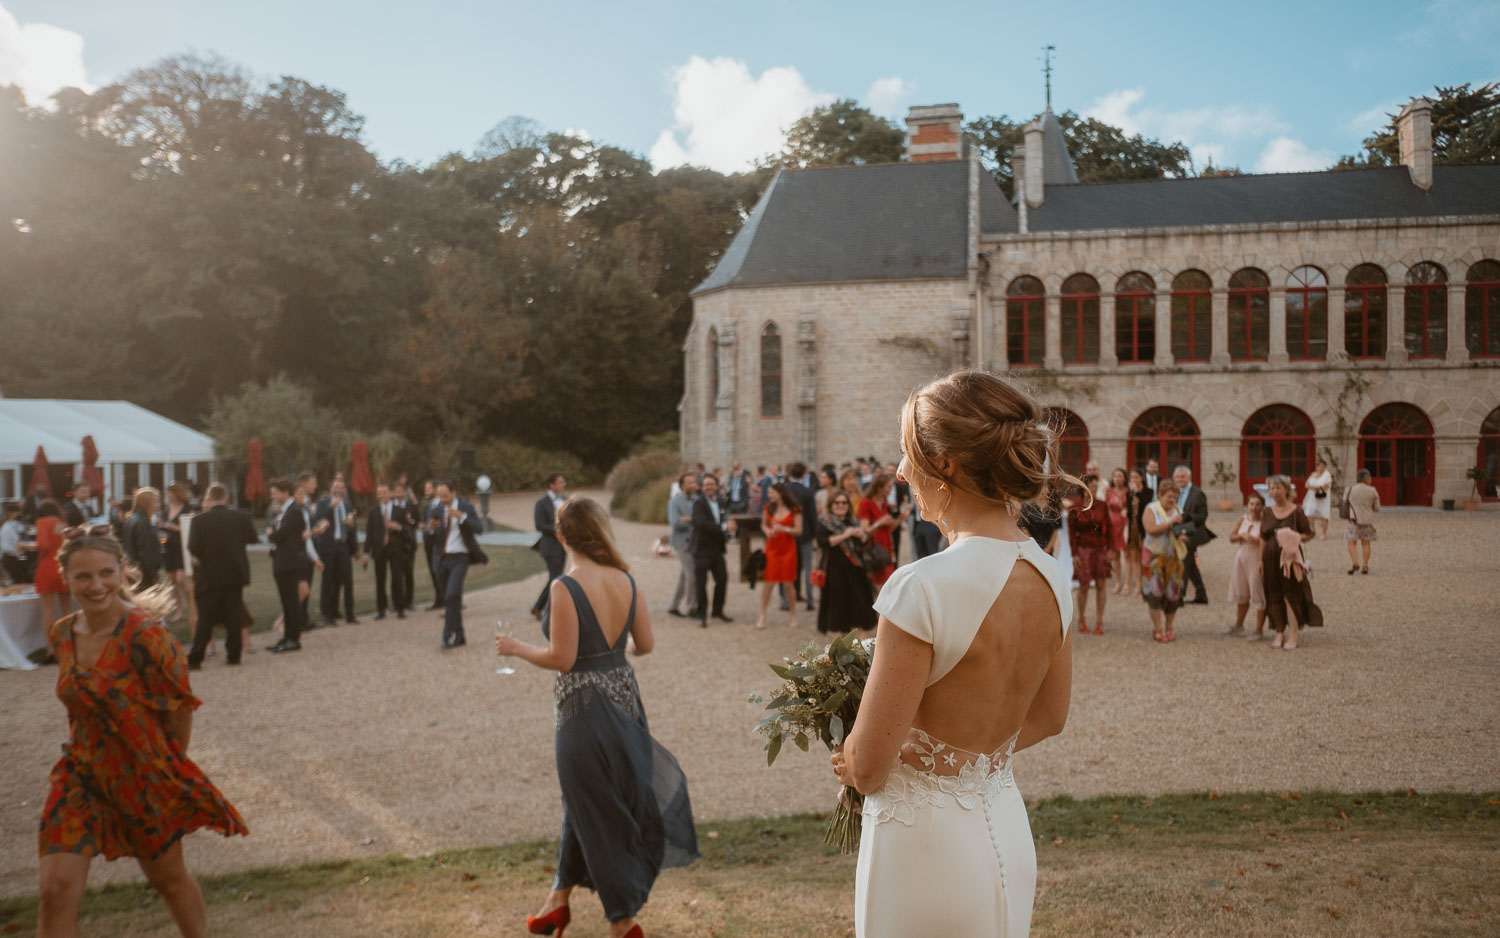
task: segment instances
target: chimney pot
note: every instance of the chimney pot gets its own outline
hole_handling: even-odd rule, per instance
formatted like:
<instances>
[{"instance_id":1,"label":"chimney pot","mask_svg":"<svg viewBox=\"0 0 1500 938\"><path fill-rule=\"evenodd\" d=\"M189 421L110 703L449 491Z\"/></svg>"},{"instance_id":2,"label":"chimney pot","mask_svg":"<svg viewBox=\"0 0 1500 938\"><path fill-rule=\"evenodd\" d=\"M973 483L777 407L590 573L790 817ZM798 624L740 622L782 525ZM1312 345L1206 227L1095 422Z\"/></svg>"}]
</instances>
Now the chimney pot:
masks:
<instances>
[{"instance_id":1,"label":"chimney pot","mask_svg":"<svg viewBox=\"0 0 1500 938\"><path fill-rule=\"evenodd\" d=\"M962 113L957 103L911 107L907 117L907 154L909 162L919 162L960 159L964 157L965 149L962 133Z\"/></svg>"},{"instance_id":2,"label":"chimney pot","mask_svg":"<svg viewBox=\"0 0 1500 938\"><path fill-rule=\"evenodd\" d=\"M1434 102L1425 97L1416 97L1404 106L1397 117L1398 138L1401 163L1407 167L1413 184L1424 190L1429 189L1433 183L1433 151L1431 114Z\"/></svg>"}]
</instances>

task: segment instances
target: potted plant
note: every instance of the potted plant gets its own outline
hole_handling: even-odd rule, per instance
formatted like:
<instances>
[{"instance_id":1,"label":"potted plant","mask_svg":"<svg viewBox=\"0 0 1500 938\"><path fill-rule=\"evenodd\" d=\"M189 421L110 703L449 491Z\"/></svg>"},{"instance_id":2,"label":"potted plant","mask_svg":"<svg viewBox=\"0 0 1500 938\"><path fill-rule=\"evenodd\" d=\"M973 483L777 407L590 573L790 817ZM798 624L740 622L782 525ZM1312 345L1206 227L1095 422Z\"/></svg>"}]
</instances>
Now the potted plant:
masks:
<instances>
[{"instance_id":1,"label":"potted plant","mask_svg":"<svg viewBox=\"0 0 1500 938\"><path fill-rule=\"evenodd\" d=\"M1478 466L1470 466L1466 472L1466 478L1471 479L1473 498L1466 498L1463 502L1463 511L1476 511L1480 504L1482 487L1490 480L1485 470Z\"/></svg>"},{"instance_id":2,"label":"potted plant","mask_svg":"<svg viewBox=\"0 0 1500 938\"><path fill-rule=\"evenodd\" d=\"M1217 504L1218 512L1229 512L1234 510L1235 505L1228 495L1228 488L1237 481L1237 475L1234 469L1227 463L1223 461L1215 461L1214 472L1210 482L1220 488L1221 498Z\"/></svg>"}]
</instances>

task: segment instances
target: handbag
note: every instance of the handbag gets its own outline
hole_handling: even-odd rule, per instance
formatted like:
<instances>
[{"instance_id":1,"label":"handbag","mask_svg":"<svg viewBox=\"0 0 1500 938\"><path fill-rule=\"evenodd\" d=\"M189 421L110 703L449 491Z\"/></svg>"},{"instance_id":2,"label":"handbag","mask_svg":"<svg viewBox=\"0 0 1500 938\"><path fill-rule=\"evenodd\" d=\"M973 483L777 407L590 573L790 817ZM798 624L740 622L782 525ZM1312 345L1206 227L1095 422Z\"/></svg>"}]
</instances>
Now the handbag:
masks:
<instances>
[{"instance_id":1,"label":"handbag","mask_svg":"<svg viewBox=\"0 0 1500 938\"><path fill-rule=\"evenodd\" d=\"M1339 516L1341 520L1348 521L1352 519L1352 509L1349 499L1349 490L1346 491L1339 507Z\"/></svg>"},{"instance_id":2,"label":"handbag","mask_svg":"<svg viewBox=\"0 0 1500 938\"><path fill-rule=\"evenodd\" d=\"M872 541L866 545L861 558L865 571L873 576L883 573L892 564L891 555L883 546L878 543Z\"/></svg>"}]
</instances>

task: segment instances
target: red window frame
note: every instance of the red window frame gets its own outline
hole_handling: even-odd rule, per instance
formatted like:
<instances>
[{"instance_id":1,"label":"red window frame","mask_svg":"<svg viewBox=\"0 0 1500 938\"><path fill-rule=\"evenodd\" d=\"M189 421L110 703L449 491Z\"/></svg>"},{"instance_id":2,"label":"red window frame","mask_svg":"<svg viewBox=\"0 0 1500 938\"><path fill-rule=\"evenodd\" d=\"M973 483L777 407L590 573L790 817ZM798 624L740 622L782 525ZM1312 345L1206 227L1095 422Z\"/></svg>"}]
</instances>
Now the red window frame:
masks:
<instances>
[{"instance_id":1,"label":"red window frame","mask_svg":"<svg viewBox=\"0 0 1500 938\"><path fill-rule=\"evenodd\" d=\"M1231 276L1227 293L1230 353L1231 362L1263 362L1269 359L1269 287L1270 279L1264 272L1254 268L1244 268ZM1243 348L1236 355L1235 342L1238 330L1233 327L1238 306L1243 319ZM1260 345L1265 353L1257 355L1256 331L1261 333ZM1254 301L1258 298L1261 322L1257 325L1254 314L1258 305ZM1248 286L1245 281L1253 281Z\"/></svg>"},{"instance_id":2,"label":"red window frame","mask_svg":"<svg viewBox=\"0 0 1500 938\"><path fill-rule=\"evenodd\" d=\"M1432 262L1423 262L1413 266L1409 272L1404 293L1404 320L1405 346L1409 359L1440 359L1446 357L1448 340L1447 331L1447 274L1441 266ZM1433 279L1414 279L1419 277L1428 277ZM1414 333L1414 316L1417 329Z\"/></svg>"},{"instance_id":3,"label":"red window frame","mask_svg":"<svg viewBox=\"0 0 1500 938\"><path fill-rule=\"evenodd\" d=\"M1482 424L1476 454L1476 466L1484 470L1489 478L1480 487L1480 497L1486 501L1500 501L1500 407L1490 412Z\"/></svg>"},{"instance_id":4,"label":"red window frame","mask_svg":"<svg viewBox=\"0 0 1500 938\"><path fill-rule=\"evenodd\" d=\"M1242 430L1240 470L1240 485L1243 497L1247 500L1257 483L1263 483L1268 476L1280 474L1289 476L1298 491L1304 490L1306 480L1316 463L1316 440L1312 422L1302 410L1284 404L1273 404L1259 409L1247 419ZM1251 458L1253 450L1257 459L1269 472L1252 472Z\"/></svg>"},{"instance_id":5,"label":"red window frame","mask_svg":"<svg viewBox=\"0 0 1500 938\"><path fill-rule=\"evenodd\" d=\"M1007 360L1010 367L1040 367L1045 361L1045 289L1039 279L1029 276L1022 276L1015 279L1007 289L1006 312ZM1041 347L1033 349L1039 338Z\"/></svg>"},{"instance_id":6,"label":"red window frame","mask_svg":"<svg viewBox=\"0 0 1500 938\"><path fill-rule=\"evenodd\" d=\"M1174 362L1209 362L1212 342L1212 280L1201 271L1191 270L1180 274L1174 279L1171 297L1171 340ZM1201 328L1203 335L1200 341L1198 334Z\"/></svg>"},{"instance_id":7,"label":"red window frame","mask_svg":"<svg viewBox=\"0 0 1500 938\"><path fill-rule=\"evenodd\" d=\"M1075 274L1064 281L1061 293L1061 352L1064 365L1098 364L1100 356L1100 299L1098 282L1088 274ZM1093 348L1089 350L1087 340L1091 332L1094 339Z\"/></svg>"},{"instance_id":8,"label":"red window frame","mask_svg":"<svg viewBox=\"0 0 1500 938\"><path fill-rule=\"evenodd\" d=\"M1345 351L1352 358L1359 360L1385 359L1388 339L1387 333L1389 296L1387 279L1384 270L1374 264L1361 264L1352 269L1346 278L1345 291ZM1372 349L1372 332L1378 332L1378 349ZM1379 280L1355 279L1359 276L1372 277L1378 274ZM1357 324L1358 336L1351 331Z\"/></svg>"},{"instance_id":9,"label":"red window frame","mask_svg":"<svg viewBox=\"0 0 1500 938\"><path fill-rule=\"evenodd\" d=\"M1294 270L1289 276L1286 291L1286 339L1289 361L1321 361L1327 359L1328 333L1328 294L1326 274L1318 268L1304 265ZM1314 303L1321 299L1321 312L1322 354L1314 354L1314 333L1318 315ZM1293 297L1299 297L1298 322L1294 323L1294 310ZM1294 328L1300 328L1300 342L1293 343Z\"/></svg>"},{"instance_id":10,"label":"red window frame","mask_svg":"<svg viewBox=\"0 0 1500 938\"><path fill-rule=\"evenodd\" d=\"M1201 480L1201 435L1197 425L1190 415L1178 408L1169 406L1158 406L1143 412L1131 426L1128 442L1128 464L1143 468L1152 457L1159 461L1162 478L1169 478L1176 465L1189 464L1195 480Z\"/></svg>"},{"instance_id":11,"label":"red window frame","mask_svg":"<svg viewBox=\"0 0 1500 938\"><path fill-rule=\"evenodd\" d=\"M1500 358L1500 262L1486 259L1471 265L1467 273L1465 295L1465 332L1466 346L1471 358Z\"/></svg>"},{"instance_id":12,"label":"red window frame","mask_svg":"<svg viewBox=\"0 0 1500 938\"><path fill-rule=\"evenodd\" d=\"M1117 362L1121 364L1153 363L1155 356L1155 283L1149 275L1132 271L1119 279L1115 293ZM1141 353L1146 346L1146 355Z\"/></svg>"},{"instance_id":13,"label":"red window frame","mask_svg":"<svg viewBox=\"0 0 1500 938\"><path fill-rule=\"evenodd\" d=\"M1090 452L1088 431L1085 423L1073 411L1064 409L1059 411L1061 427L1059 436L1058 455L1059 467L1064 471L1079 477L1089 460Z\"/></svg>"}]
</instances>

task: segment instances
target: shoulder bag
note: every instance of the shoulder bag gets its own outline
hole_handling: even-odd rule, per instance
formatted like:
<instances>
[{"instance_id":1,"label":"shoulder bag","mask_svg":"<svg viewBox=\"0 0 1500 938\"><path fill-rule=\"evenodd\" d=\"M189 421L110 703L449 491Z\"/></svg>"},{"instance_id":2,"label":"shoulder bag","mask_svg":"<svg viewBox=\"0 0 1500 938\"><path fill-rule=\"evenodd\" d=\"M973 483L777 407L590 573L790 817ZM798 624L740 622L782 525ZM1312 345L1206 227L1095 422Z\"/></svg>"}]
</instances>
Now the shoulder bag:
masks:
<instances>
[{"instance_id":1,"label":"shoulder bag","mask_svg":"<svg viewBox=\"0 0 1500 938\"><path fill-rule=\"evenodd\" d=\"M1346 490L1343 498L1339 507L1339 516L1341 520L1347 521L1352 519L1352 508L1349 499L1349 494L1350 490Z\"/></svg>"}]
</instances>

